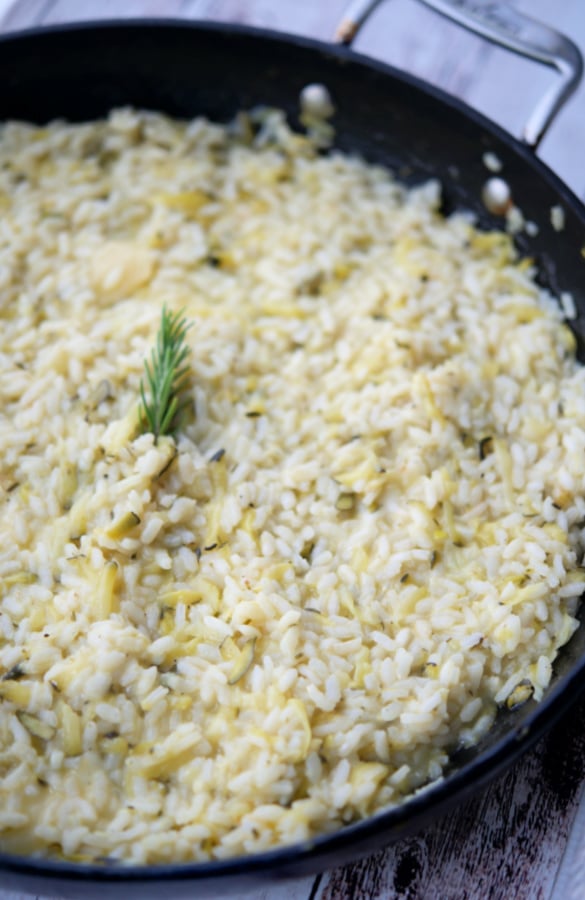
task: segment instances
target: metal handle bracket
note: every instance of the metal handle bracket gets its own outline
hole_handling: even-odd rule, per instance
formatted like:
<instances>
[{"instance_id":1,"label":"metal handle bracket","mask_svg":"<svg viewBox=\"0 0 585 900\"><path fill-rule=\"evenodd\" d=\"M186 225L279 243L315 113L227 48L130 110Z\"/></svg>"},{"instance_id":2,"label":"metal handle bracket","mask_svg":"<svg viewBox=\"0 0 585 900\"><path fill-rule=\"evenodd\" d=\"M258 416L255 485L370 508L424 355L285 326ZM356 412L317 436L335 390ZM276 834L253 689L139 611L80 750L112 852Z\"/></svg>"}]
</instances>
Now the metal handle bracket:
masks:
<instances>
[{"instance_id":1,"label":"metal handle bracket","mask_svg":"<svg viewBox=\"0 0 585 900\"><path fill-rule=\"evenodd\" d=\"M421 0L425 5L469 30L502 47L556 69L560 76L541 99L527 121L522 136L526 144L536 149L557 113L577 88L583 73L583 59L579 48L566 36L520 12L502 0ZM339 42L350 45L365 21L382 0L352 0L336 32L335 39Z\"/></svg>"}]
</instances>

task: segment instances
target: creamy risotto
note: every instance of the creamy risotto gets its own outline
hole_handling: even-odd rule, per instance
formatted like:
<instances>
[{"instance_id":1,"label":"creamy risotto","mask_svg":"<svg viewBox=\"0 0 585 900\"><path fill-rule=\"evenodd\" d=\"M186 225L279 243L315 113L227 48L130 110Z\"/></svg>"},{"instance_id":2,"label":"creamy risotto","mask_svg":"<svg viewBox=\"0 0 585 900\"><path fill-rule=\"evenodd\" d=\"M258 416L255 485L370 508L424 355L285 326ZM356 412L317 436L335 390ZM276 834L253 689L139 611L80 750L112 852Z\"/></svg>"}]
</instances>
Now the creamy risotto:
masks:
<instances>
[{"instance_id":1,"label":"creamy risotto","mask_svg":"<svg viewBox=\"0 0 585 900\"><path fill-rule=\"evenodd\" d=\"M475 743L490 727L498 708L542 698L556 654L577 627L575 612L582 586L585 455L585 371L575 361L574 340L556 301L534 282L531 260L519 260L507 235L476 231L468 215L440 216L437 183L407 191L383 169L335 152L323 156L273 112L253 128L245 115L227 129L200 119L184 124L156 114L118 109L104 122L42 128L10 123L0 133L0 845L4 850L85 860L117 859L133 863L198 860L252 853L333 830L403 799L441 775L454 747ZM186 406L174 435L155 439L140 426L140 385L164 307L190 321Z\"/></svg>"}]
</instances>

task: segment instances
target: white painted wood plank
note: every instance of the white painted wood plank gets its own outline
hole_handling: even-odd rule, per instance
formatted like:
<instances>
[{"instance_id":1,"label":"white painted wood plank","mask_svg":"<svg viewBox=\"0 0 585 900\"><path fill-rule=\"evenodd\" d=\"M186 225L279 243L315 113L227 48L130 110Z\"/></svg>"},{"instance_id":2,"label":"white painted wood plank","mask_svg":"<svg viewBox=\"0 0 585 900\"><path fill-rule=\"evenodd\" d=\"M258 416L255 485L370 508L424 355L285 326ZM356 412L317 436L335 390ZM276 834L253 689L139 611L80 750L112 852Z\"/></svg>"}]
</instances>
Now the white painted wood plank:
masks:
<instances>
[{"instance_id":1,"label":"white painted wood plank","mask_svg":"<svg viewBox=\"0 0 585 900\"><path fill-rule=\"evenodd\" d=\"M0 20L9 13L10 9L13 7L15 0L0 0Z\"/></svg>"},{"instance_id":2,"label":"white painted wood plank","mask_svg":"<svg viewBox=\"0 0 585 900\"><path fill-rule=\"evenodd\" d=\"M346 5L346 0L327 0L327 2L315 2L315 0L285 0L277 3L272 0L213 0L205 0L203 5L200 0L185 0L181 13L190 18L204 17L226 22L230 21L310 36L329 41Z\"/></svg>"},{"instance_id":3,"label":"white painted wood plank","mask_svg":"<svg viewBox=\"0 0 585 900\"><path fill-rule=\"evenodd\" d=\"M28 894L17 893L10 891L3 891L0 887L0 900L31 900L31 896L35 896ZM52 897L41 897L43 898L37 896L36 900L60 900L60 898Z\"/></svg>"},{"instance_id":4,"label":"white painted wood plank","mask_svg":"<svg viewBox=\"0 0 585 900\"><path fill-rule=\"evenodd\" d=\"M580 802L566 850L555 883L551 900L583 900L585 896L585 783L581 790Z\"/></svg>"}]
</instances>

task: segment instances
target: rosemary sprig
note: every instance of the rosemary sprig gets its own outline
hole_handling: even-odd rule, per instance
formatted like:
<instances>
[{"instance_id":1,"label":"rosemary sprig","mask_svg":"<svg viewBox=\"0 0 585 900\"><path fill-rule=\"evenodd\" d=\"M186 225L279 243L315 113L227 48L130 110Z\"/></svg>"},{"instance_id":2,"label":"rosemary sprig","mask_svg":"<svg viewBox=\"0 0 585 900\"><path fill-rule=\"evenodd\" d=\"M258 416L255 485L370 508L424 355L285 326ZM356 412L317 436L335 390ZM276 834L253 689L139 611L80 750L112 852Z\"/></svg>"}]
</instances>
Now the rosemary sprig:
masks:
<instances>
[{"instance_id":1,"label":"rosemary sprig","mask_svg":"<svg viewBox=\"0 0 585 900\"><path fill-rule=\"evenodd\" d=\"M141 397L140 420L142 432L152 432L156 443L160 435L171 434L176 426L178 416L186 402L180 402L180 395L186 384L189 372L188 357L190 348L186 343L186 334L191 326L180 313L170 313L164 305L155 346L151 352L150 361L145 360L145 378L141 379L140 388ZM148 387L148 399L145 381Z\"/></svg>"}]
</instances>

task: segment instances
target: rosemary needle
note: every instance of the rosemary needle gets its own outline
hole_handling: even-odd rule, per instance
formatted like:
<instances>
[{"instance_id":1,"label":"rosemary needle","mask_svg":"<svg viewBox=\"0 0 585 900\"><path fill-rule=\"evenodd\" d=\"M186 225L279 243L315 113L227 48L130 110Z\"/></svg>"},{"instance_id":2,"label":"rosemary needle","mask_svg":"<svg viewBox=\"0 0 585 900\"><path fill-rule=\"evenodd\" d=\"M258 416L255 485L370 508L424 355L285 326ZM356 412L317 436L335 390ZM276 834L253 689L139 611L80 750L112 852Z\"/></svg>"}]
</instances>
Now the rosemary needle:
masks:
<instances>
[{"instance_id":1,"label":"rosemary needle","mask_svg":"<svg viewBox=\"0 0 585 900\"><path fill-rule=\"evenodd\" d=\"M171 314L164 305L155 346L151 352L150 361L145 359L145 378L141 379L140 388L141 400L140 421L143 432L151 431L156 443L160 435L171 434L177 423L178 415L186 404L180 401L180 395L186 384L189 372L188 357L190 348L186 342L186 334L192 323L187 323L181 312Z\"/></svg>"}]
</instances>

